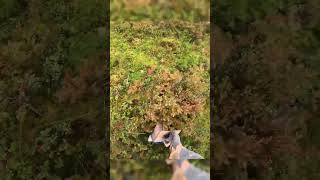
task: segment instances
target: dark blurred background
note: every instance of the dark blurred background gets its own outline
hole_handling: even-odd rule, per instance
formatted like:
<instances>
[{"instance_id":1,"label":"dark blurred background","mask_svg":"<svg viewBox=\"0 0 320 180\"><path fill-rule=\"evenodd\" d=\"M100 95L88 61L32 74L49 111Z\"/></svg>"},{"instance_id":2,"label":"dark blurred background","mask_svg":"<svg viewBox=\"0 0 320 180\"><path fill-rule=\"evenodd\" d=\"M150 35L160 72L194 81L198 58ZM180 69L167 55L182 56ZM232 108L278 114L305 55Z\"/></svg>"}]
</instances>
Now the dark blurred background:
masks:
<instances>
[{"instance_id":1,"label":"dark blurred background","mask_svg":"<svg viewBox=\"0 0 320 180\"><path fill-rule=\"evenodd\" d=\"M103 179L106 175L106 145L105 141L106 127L104 99L105 95L106 63L107 35L106 26L107 6L105 1L70 0L66 1L46 0L29 1L21 0L0 0L0 116L0 179Z\"/></svg>"},{"instance_id":2,"label":"dark blurred background","mask_svg":"<svg viewBox=\"0 0 320 180\"><path fill-rule=\"evenodd\" d=\"M264 1L248 0L229 0L227 1L212 1L211 6L212 19L213 47L211 52L213 56L214 80L214 125L212 134L214 138L211 145L214 156L211 160L218 179L230 179L244 180L255 179L272 180L301 179L320 179L320 134L319 105L320 66L319 53L320 34L319 1L315 0L295 0L291 1L283 0L268 0Z\"/></svg>"}]
</instances>

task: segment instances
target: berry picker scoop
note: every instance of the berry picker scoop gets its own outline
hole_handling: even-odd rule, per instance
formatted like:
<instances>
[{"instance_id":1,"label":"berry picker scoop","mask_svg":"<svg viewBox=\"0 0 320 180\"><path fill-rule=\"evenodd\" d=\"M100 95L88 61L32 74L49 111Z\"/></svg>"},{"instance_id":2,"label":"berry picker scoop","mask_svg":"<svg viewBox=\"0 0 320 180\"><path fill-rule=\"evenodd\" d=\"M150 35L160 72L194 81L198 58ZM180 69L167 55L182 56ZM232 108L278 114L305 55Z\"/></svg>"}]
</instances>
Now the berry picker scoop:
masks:
<instances>
[{"instance_id":1,"label":"berry picker scoop","mask_svg":"<svg viewBox=\"0 0 320 180\"><path fill-rule=\"evenodd\" d=\"M154 129L154 130L148 139L148 142L152 142L157 144L162 143L167 147L169 147L170 151L170 154L169 159L178 159L182 160L193 159L204 159L201 155L186 148L182 145L179 134L182 131L180 130L169 131L163 130L163 125L159 123L157 123L157 124Z\"/></svg>"},{"instance_id":2,"label":"berry picker scoop","mask_svg":"<svg viewBox=\"0 0 320 180\"><path fill-rule=\"evenodd\" d=\"M163 125L158 122L152 133L148 138L148 142L151 142L159 144L164 143L165 147L169 147L170 153L169 158L165 161L172 166L173 170L173 174L170 180L210 180L210 174L194 166L188 162L188 159L205 159L200 155L190 150L189 150L182 145L179 134L182 131L178 130L172 131L167 131L163 130Z\"/></svg>"}]
</instances>

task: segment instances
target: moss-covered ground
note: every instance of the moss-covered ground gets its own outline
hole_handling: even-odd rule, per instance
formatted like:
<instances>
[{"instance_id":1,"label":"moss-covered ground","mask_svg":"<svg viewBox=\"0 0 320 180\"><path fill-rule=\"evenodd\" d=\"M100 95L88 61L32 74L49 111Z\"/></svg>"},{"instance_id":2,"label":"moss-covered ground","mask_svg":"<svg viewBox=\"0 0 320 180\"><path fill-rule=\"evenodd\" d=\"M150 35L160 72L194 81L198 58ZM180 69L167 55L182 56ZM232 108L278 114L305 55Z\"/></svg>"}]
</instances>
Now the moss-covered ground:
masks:
<instances>
[{"instance_id":1,"label":"moss-covered ground","mask_svg":"<svg viewBox=\"0 0 320 180\"><path fill-rule=\"evenodd\" d=\"M209 160L210 123L209 102L209 25L204 23L170 22L153 23L139 21L141 22L111 22L111 29L111 93L110 97L111 115L111 159L131 158L136 159L153 159L164 160L168 155L162 146L156 146L147 142L148 135L152 132L156 122L162 122L166 129L182 129L181 137L185 146L201 154Z\"/></svg>"},{"instance_id":2,"label":"moss-covered ground","mask_svg":"<svg viewBox=\"0 0 320 180\"><path fill-rule=\"evenodd\" d=\"M128 110L123 107L119 109L112 109L112 122L116 125L122 125L123 130L110 127L118 134L122 132L121 136L127 139L125 143L119 143L112 148L117 137L111 137L111 158L120 157L120 158L129 157L136 158L136 160L111 161L110 170L112 179L123 179L127 178L140 179L169 179L172 174L170 166L166 165L164 160L168 155L168 150L163 147L147 143L148 134L152 131L156 121L163 121L170 128L182 128L182 141L191 149L198 151L207 158L209 157L209 134L205 134L209 131L208 97L209 93L209 71L209 67L195 68L202 64L209 65L209 25L205 23L192 24L195 22L209 22L209 0L151 1L147 0L135 1L124 1L111 1L111 20L115 22L111 26L111 32L118 39L111 37L111 41L114 45L112 51L117 59L111 59L114 63L114 70L111 77L115 80L119 78L129 80L129 82L121 82L111 91L125 100L117 100L111 95L113 103L117 102L118 106L127 104ZM189 91L182 90L187 94L188 102L206 100L202 104L202 110L195 111L195 115L180 115L170 116L181 105L179 94L171 87L178 87ZM183 79L172 80L168 82L171 90L167 90L165 97L170 108L160 110L165 118L145 116L147 111L151 116L162 98L156 99L162 91L157 86L165 85L167 71L177 78L183 77ZM192 161L197 165L208 171L209 167L209 158L205 161ZM194 91L194 83L186 82L194 77L193 81L202 81L203 87L195 85L201 89ZM124 114L122 119L118 117L121 112L133 112L129 114ZM128 129L132 134L127 133L124 129ZM141 21L151 20L155 23ZM130 149L119 149L126 146ZM200 132L195 136L189 135ZM132 149L129 145L137 147ZM167 22L158 23L163 20ZM194 97L198 94L199 98ZM129 121L133 119L134 123ZM130 71L126 71L127 67ZM198 125L194 124L200 122Z\"/></svg>"}]
</instances>

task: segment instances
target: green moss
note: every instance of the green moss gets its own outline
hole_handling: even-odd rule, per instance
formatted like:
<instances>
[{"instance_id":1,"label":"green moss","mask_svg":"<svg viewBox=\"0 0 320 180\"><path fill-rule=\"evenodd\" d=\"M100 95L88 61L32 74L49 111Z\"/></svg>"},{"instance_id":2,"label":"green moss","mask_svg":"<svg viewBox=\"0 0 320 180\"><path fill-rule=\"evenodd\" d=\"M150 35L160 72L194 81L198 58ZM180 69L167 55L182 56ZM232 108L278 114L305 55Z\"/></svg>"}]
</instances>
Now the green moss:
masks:
<instances>
[{"instance_id":1,"label":"green moss","mask_svg":"<svg viewBox=\"0 0 320 180\"><path fill-rule=\"evenodd\" d=\"M202 21L209 21L209 12L210 0L197 0L199 1L191 0L164 1L151 1L147 0L133 1L123 1L111 0L110 8L111 10L111 20L117 20L138 21L147 19L160 20L182 20L192 22L197 21L195 22Z\"/></svg>"}]
</instances>

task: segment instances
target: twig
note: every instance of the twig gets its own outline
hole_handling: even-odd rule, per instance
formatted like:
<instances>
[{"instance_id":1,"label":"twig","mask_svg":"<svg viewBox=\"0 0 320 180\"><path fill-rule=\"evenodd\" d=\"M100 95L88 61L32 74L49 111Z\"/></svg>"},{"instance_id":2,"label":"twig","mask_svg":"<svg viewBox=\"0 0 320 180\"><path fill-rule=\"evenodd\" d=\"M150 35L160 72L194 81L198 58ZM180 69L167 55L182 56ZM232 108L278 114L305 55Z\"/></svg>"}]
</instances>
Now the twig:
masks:
<instances>
[{"instance_id":1,"label":"twig","mask_svg":"<svg viewBox=\"0 0 320 180\"><path fill-rule=\"evenodd\" d=\"M31 104L26 104L29 109L40 117L44 117L43 116L40 112L39 114L39 110L38 112Z\"/></svg>"}]
</instances>

